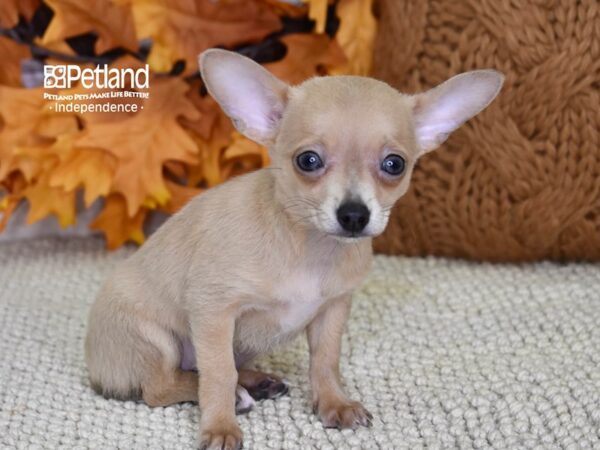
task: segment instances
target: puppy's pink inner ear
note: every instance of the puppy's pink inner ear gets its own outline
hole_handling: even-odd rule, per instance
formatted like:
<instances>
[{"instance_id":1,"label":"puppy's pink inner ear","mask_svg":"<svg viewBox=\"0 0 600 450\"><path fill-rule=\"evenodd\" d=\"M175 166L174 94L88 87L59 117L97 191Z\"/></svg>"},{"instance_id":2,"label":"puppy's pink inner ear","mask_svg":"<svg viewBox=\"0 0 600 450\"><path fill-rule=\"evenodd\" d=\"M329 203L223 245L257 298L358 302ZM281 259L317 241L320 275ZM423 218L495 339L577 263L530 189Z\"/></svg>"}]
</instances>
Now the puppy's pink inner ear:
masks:
<instances>
[{"instance_id":1,"label":"puppy's pink inner ear","mask_svg":"<svg viewBox=\"0 0 600 450\"><path fill-rule=\"evenodd\" d=\"M283 99L279 98L274 92L269 92L268 88L253 80L232 80L232 83L236 81L238 82L237 86L234 86L224 102L225 111L231 118L234 124L239 131L243 133L251 131L263 135L268 135L275 132L282 116L284 107Z\"/></svg>"},{"instance_id":2,"label":"puppy's pink inner ear","mask_svg":"<svg viewBox=\"0 0 600 450\"><path fill-rule=\"evenodd\" d=\"M425 151L429 151L435 149L445 141L452 130L456 129L461 124L456 122L456 115L452 108L448 103L448 99L441 99L437 102L431 105L431 99L424 97L418 98L414 109L415 121L415 127L417 136L417 140L421 148Z\"/></svg>"},{"instance_id":3,"label":"puppy's pink inner ear","mask_svg":"<svg viewBox=\"0 0 600 450\"><path fill-rule=\"evenodd\" d=\"M432 89L416 96L413 111L417 142L423 152L427 152L436 148L446 140L450 133L459 127L465 122L483 110L496 97L503 83L503 76L498 72L491 70L480 70L460 74Z\"/></svg>"},{"instance_id":4,"label":"puppy's pink inner ear","mask_svg":"<svg viewBox=\"0 0 600 450\"><path fill-rule=\"evenodd\" d=\"M222 50L209 50L201 56L201 67L204 80L210 93L221 106L225 113L231 118L234 125L239 131L248 137L264 145L270 145L276 136L281 118L285 108L288 86L274 76L263 67L251 60L236 53Z\"/></svg>"}]
</instances>

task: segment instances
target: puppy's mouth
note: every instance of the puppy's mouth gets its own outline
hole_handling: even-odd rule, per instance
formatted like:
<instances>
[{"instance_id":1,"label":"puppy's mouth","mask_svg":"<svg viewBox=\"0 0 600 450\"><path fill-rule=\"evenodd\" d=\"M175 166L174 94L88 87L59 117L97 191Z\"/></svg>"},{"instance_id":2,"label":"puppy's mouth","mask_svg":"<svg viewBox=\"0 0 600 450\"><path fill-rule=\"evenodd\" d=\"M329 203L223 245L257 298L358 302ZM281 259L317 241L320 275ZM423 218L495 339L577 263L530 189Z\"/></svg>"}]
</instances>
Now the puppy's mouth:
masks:
<instances>
[{"instance_id":1,"label":"puppy's mouth","mask_svg":"<svg viewBox=\"0 0 600 450\"><path fill-rule=\"evenodd\" d=\"M362 239L373 237L372 235L367 233L361 232L357 232L339 231L341 232L327 233L331 236L337 240L346 243L350 243L355 242Z\"/></svg>"}]
</instances>

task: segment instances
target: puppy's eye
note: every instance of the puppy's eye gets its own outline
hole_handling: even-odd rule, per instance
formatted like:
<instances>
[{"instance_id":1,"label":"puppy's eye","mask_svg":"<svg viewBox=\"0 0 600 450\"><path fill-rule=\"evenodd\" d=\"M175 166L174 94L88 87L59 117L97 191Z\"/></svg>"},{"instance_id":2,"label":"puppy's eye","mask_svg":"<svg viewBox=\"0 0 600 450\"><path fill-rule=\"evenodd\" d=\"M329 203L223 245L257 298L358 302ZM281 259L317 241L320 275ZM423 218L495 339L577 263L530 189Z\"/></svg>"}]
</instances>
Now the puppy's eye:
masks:
<instances>
[{"instance_id":1,"label":"puppy's eye","mask_svg":"<svg viewBox=\"0 0 600 450\"><path fill-rule=\"evenodd\" d=\"M404 158L399 155L395 154L390 154L384 158L381 164L381 170L392 176L397 176L403 173L405 169L406 164Z\"/></svg>"},{"instance_id":2,"label":"puppy's eye","mask_svg":"<svg viewBox=\"0 0 600 450\"><path fill-rule=\"evenodd\" d=\"M312 172L317 170L323 167L323 163L320 157L316 152L312 151L306 151L296 156L296 164L299 169L305 172Z\"/></svg>"}]
</instances>

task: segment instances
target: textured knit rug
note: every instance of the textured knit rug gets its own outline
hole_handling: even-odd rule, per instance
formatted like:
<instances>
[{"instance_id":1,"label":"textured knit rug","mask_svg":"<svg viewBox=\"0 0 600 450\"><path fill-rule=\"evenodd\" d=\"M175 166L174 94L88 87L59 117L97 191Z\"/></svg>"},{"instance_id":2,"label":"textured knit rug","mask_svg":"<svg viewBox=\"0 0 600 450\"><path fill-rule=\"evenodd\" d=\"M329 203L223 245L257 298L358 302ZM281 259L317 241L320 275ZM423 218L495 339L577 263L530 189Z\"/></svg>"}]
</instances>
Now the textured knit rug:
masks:
<instances>
[{"instance_id":1,"label":"textured knit rug","mask_svg":"<svg viewBox=\"0 0 600 450\"><path fill-rule=\"evenodd\" d=\"M373 428L341 431L325 429L311 412L307 375L307 349L303 340L259 361L259 366L283 375L291 383L290 396L261 402L249 414L239 417L247 449L320 449L517 448L562 449L600 448L600 266L539 264L516 266L479 265L460 261L377 257L371 276L357 294L343 347L342 370L349 395L363 402L375 417ZM152 409L140 403L106 400L94 394L88 382L82 353L87 311L105 274L133 249L107 254L100 241L93 239L69 239L0 244L0 448L194 449L198 425L198 408L191 404Z\"/></svg>"}]
</instances>

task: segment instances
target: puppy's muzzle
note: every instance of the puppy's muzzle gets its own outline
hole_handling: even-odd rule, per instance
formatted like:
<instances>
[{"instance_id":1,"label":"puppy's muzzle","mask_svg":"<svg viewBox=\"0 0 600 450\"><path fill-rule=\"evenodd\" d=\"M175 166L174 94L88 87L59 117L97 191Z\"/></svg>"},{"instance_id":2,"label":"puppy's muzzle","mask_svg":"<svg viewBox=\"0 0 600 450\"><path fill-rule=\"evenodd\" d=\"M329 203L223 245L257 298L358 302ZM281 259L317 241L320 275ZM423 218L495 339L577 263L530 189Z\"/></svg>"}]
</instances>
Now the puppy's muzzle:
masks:
<instances>
[{"instance_id":1,"label":"puppy's muzzle","mask_svg":"<svg viewBox=\"0 0 600 450\"><path fill-rule=\"evenodd\" d=\"M363 231L369 222L370 216L370 212L366 205L361 202L353 201L348 201L339 206L337 213L337 219L342 228L353 236L357 235Z\"/></svg>"}]
</instances>

